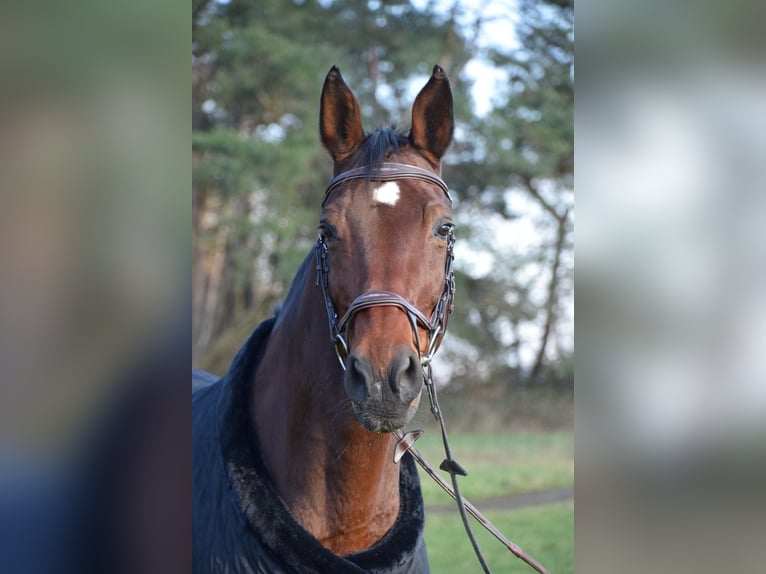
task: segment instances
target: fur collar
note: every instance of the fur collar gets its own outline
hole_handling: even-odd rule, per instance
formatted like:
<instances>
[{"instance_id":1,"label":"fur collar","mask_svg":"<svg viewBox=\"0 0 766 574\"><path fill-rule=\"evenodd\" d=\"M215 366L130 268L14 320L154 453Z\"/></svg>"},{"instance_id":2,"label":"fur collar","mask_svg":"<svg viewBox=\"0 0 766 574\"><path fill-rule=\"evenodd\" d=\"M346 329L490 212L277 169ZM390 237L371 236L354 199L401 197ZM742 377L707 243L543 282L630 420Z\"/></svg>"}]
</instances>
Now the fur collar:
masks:
<instances>
[{"instance_id":1,"label":"fur collar","mask_svg":"<svg viewBox=\"0 0 766 574\"><path fill-rule=\"evenodd\" d=\"M423 539L424 511L420 485L414 460L407 454L401 461L400 496L401 500L400 513L392 529L373 547L362 552L340 557L328 551L292 517L270 480L249 415L250 389L255 371L274 323L272 318L260 325L237 354L228 373L221 382L218 410L218 432L220 439L222 460L230 493L241 518L247 525L246 534L257 538L260 545L287 567L301 572L334 573L358 572L387 573L397 572L416 573L429 572Z\"/></svg>"}]
</instances>

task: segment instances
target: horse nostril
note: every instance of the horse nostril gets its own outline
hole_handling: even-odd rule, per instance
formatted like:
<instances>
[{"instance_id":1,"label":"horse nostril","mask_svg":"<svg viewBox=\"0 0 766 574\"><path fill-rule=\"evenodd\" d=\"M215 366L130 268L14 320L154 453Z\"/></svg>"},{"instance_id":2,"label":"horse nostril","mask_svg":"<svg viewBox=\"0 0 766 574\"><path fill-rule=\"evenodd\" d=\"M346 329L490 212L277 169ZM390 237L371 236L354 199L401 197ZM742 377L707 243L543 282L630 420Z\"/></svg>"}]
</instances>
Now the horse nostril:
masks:
<instances>
[{"instance_id":1,"label":"horse nostril","mask_svg":"<svg viewBox=\"0 0 766 574\"><path fill-rule=\"evenodd\" d=\"M421 390L423 378L422 375L422 368L416 354L411 350L407 348L403 348L392 362L391 368L389 372L389 383L392 390L400 399L403 403L407 404L417 397Z\"/></svg>"},{"instance_id":2,"label":"horse nostril","mask_svg":"<svg viewBox=\"0 0 766 574\"><path fill-rule=\"evenodd\" d=\"M347 360L347 368L344 380L344 387L349 397L352 401L359 402L363 401L367 396L367 390L372 378L372 368L366 360L359 358L352 353Z\"/></svg>"},{"instance_id":3,"label":"horse nostril","mask_svg":"<svg viewBox=\"0 0 766 574\"><path fill-rule=\"evenodd\" d=\"M412 377L419 375L420 371L420 363L414 355L410 356L409 365L406 372L407 376Z\"/></svg>"}]
</instances>

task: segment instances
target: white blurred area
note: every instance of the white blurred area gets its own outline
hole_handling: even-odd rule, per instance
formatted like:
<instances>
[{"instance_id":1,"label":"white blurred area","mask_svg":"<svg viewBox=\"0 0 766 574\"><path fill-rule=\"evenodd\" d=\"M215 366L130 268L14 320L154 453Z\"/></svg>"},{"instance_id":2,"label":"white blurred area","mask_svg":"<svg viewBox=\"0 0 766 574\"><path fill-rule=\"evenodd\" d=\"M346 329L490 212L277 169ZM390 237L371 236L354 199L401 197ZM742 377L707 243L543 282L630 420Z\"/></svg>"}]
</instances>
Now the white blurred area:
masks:
<instances>
[{"instance_id":1,"label":"white blurred area","mask_svg":"<svg viewBox=\"0 0 766 574\"><path fill-rule=\"evenodd\" d=\"M636 9L643 21L623 12L621 21L601 21L600 42L587 46L585 79L577 83L576 124L576 187L578 218L576 237L576 294L578 347L576 361L576 570L590 573L689 572L763 572L762 545L766 535L763 483L766 478L766 173L766 75L760 64L748 64L746 57L715 57L705 49L716 44L709 31L684 29L688 14L657 13L647 28L649 8ZM614 40L626 33L628 48ZM630 45L639 36L643 44Z\"/></svg>"},{"instance_id":2,"label":"white blurred area","mask_svg":"<svg viewBox=\"0 0 766 574\"><path fill-rule=\"evenodd\" d=\"M598 395L599 415L582 423L599 422L592 430L610 443L607 447L630 450L631 455L649 462L668 462L701 450L766 435L766 235L762 226L766 223L766 81L750 68L723 68L694 76L675 78L640 75L602 90L589 89L577 117L577 156L590 158L577 172L578 211L577 251L578 279L584 276L588 291L578 318L590 325L592 315L599 327L598 348L589 348L585 361L598 358L598 373L578 361L578 380Z\"/></svg>"}]
</instances>

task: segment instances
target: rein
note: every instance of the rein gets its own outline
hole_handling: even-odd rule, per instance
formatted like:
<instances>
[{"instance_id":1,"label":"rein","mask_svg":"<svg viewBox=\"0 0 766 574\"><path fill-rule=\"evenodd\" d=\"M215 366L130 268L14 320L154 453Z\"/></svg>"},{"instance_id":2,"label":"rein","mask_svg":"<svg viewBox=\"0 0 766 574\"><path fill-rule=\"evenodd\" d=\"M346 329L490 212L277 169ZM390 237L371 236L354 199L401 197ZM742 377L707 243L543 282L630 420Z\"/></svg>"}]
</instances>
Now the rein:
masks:
<instances>
[{"instance_id":1,"label":"rein","mask_svg":"<svg viewBox=\"0 0 766 574\"><path fill-rule=\"evenodd\" d=\"M444 421L438 404L431 366L431 362L446 332L448 317L452 313L455 285L453 266L455 237L451 229L447 239L447 249L442 292L430 318L426 317L419 309L400 295L389 291L371 290L364 292L353 300L345 314L339 319L329 294L329 279L328 248L324 237L320 233L315 247L316 257L316 284L321 288L327 313L330 338L342 369L346 370L346 360L349 354L348 333L353 318L359 311L373 307L388 306L399 308L407 315L421 364L433 416L439 423L446 457L439 468L450 474L452 486L441 478L413 446L414 442L422 434L422 430L404 432L397 430L392 433L397 440L394 453L394 462L398 463L405 452L410 451L416 461L456 502L467 534L484 572L491 574L476 540L466 513L470 512L489 532L504 544L506 548L541 574L548 574L544 568L515 544L504 537L500 531L469 502L462 498L456 476L467 476L467 472L452 456ZM332 178L328 184L322 203L323 208L333 191L346 182L358 180L392 181L402 179L416 179L434 184L441 188L452 204L452 199L447 185L440 177L427 170L404 164L386 162L373 169L363 166L343 172ZM418 327L422 327L429 335L425 353L421 347Z\"/></svg>"}]
</instances>

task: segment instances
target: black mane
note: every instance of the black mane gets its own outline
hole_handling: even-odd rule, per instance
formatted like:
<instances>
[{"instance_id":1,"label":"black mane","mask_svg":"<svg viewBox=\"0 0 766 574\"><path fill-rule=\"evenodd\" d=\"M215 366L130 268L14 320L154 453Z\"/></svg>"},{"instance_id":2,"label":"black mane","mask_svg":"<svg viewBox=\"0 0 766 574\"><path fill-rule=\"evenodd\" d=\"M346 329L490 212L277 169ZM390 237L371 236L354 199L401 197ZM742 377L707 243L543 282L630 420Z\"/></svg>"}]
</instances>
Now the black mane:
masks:
<instances>
[{"instance_id":1,"label":"black mane","mask_svg":"<svg viewBox=\"0 0 766 574\"><path fill-rule=\"evenodd\" d=\"M408 145L409 141L407 136L392 127L380 128L368 135L361 149L364 159L364 165L368 166L373 173L383 162L390 159L392 155L398 155L401 147Z\"/></svg>"}]
</instances>

